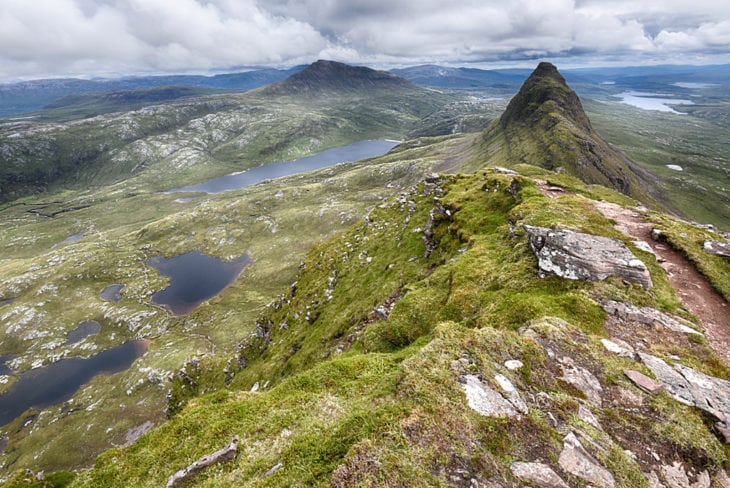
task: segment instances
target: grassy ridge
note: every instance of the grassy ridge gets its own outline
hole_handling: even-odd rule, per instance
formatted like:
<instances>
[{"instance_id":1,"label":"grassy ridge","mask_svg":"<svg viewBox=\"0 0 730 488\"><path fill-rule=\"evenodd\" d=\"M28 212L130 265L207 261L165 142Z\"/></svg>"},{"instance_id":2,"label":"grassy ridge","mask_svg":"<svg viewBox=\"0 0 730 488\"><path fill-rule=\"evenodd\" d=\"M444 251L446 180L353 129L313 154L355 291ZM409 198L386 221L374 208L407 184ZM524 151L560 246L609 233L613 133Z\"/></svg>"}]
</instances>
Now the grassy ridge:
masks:
<instances>
[{"instance_id":1,"label":"grassy ridge","mask_svg":"<svg viewBox=\"0 0 730 488\"><path fill-rule=\"evenodd\" d=\"M190 485L286 486L303 482L313 486L413 485L439 486L462 481L516 483L508 468L512 461L538 458L555 465L564 428L580 429L603 449L593 453L613 472L619 486L647 486L642 474L648 461L630 459L623 450L642 443L660 451L681 449L693 453L685 462L698 462L697 468L715 470L726 460L726 453L698 413L661 395L649 400L649 408L628 410L613 402L593 410L604 430L589 430L576 414L583 395L568 384L557 380L559 373L545 348L588 366L606 388L631 389L622 369L642 367L632 360L613 356L603 348L605 314L595 300L609 298L627 300L679 313L681 306L658 265L649 265L655 287L651 292L614 280L592 283L537 278L534 259L520 228L521 223L564 226L612 237L622 237L584 198L562 197L548 204L529 178L483 172L442 178L443 195L437 204L422 184L376 208L366 221L312 249L300 269L295 290L276 301L257 319L257 331L245 341L232 364L243 364L226 384L215 362L203 363L192 374L193 382L216 391L202 396L185 396L186 379L176 381L177 414L162 428L149 433L131 448L110 451L98 460L93 470L79 474L74 486L160 486L172 472L226 443L234 434L242 437L243 453L234 460L204 471ZM507 375L520 390L546 396L543 405L515 421L481 417L468 407L458 379L466 373L491 378L497 371ZM654 355L677 354L695 367L727 377L725 368L706 359L716 357L706 343L656 335L648 347ZM500 364L516 357L526 364L518 372L507 372ZM427 256L423 235L431 220L433 251ZM633 425L647 425L647 429L633 432L630 445L620 434ZM379 305L391 309L386 319L377 312ZM593 194L590 188L574 182L585 194ZM248 392L258 382L258 393Z\"/></svg>"}]
</instances>

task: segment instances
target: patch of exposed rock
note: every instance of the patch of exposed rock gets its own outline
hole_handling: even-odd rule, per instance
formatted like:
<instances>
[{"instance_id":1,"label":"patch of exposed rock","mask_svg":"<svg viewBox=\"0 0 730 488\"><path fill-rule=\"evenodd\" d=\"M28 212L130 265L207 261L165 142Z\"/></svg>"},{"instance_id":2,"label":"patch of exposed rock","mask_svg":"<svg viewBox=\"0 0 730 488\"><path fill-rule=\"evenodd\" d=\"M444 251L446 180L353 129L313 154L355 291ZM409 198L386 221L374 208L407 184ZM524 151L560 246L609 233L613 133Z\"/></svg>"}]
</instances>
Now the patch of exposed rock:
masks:
<instances>
[{"instance_id":1,"label":"patch of exposed rock","mask_svg":"<svg viewBox=\"0 0 730 488\"><path fill-rule=\"evenodd\" d=\"M638 307L628 303L609 300L601 303L602 308L609 314L616 316L620 319L663 328L682 333L702 335L702 333L689 326L687 322L680 318L649 307Z\"/></svg>"},{"instance_id":2,"label":"patch of exposed rock","mask_svg":"<svg viewBox=\"0 0 730 488\"><path fill-rule=\"evenodd\" d=\"M517 417L520 413L527 414L528 408L517 390L507 378L499 374L495 378L503 392L502 394L483 382L476 375L465 375L461 377L462 387L466 395L468 404L472 409L485 416L494 417Z\"/></svg>"},{"instance_id":3,"label":"patch of exposed rock","mask_svg":"<svg viewBox=\"0 0 730 488\"><path fill-rule=\"evenodd\" d=\"M663 385L668 393L679 402L696 407L710 415L715 420L718 429L722 434L726 443L730 443L730 381L710 376L696 370L680 364L676 364L672 367L663 360L655 356L644 353L638 353L641 359Z\"/></svg>"},{"instance_id":4,"label":"patch of exposed rock","mask_svg":"<svg viewBox=\"0 0 730 488\"><path fill-rule=\"evenodd\" d=\"M730 260L730 241L706 240L703 245L705 252Z\"/></svg>"},{"instance_id":5,"label":"patch of exposed rock","mask_svg":"<svg viewBox=\"0 0 730 488\"><path fill-rule=\"evenodd\" d=\"M603 390L599 380L588 370L575 364L572 358L566 356L559 360L563 374L562 380L572 385L583 393L590 402L598 406L602 406L602 401L601 394Z\"/></svg>"},{"instance_id":6,"label":"patch of exposed rock","mask_svg":"<svg viewBox=\"0 0 730 488\"><path fill-rule=\"evenodd\" d=\"M552 468L545 464L536 462L531 463L521 462L515 462L510 467L513 475L518 478L544 488L569 488L563 479L558 476Z\"/></svg>"},{"instance_id":7,"label":"patch of exposed rock","mask_svg":"<svg viewBox=\"0 0 730 488\"><path fill-rule=\"evenodd\" d=\"M581 444L575 435L571 432L563 440L564 444L558 462L562 469L598 487L609 488L615 486L615 481L613 475L605 468L598 463L585 449Z\"/></svg>"},{"instance_id":8,"label":"patch of exposed rock","mask_svg":"<svg viewBox=\"0 0 730 488\"><path fill-rule=\"evenodd\" d=\"M527 225L523 225L527 233L530 247L537 258L540 275L554 275L569 279L580 280L601 281L611 276L617 276L629 281L637 283L649 290L652 286L652 280L645 264L632 253L623 242L615 239L572 231L565 229L552 229Z\"/></svg>"}]
</instances>

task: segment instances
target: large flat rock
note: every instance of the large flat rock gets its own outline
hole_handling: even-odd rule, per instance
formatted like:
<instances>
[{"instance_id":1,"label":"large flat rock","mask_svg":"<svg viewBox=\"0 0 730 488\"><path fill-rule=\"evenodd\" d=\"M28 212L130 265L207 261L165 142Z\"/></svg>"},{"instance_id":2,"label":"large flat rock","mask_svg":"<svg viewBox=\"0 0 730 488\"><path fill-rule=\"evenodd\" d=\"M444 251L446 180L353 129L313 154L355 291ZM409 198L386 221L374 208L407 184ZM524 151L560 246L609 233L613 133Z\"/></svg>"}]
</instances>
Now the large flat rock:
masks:
<instances>
[{"instance_id":1,"label":"large flat rock","mask_svg":"<svg viewBox=\"0 0 730 488\"><path fill-rule=\"evenodd\" d=\"M542 275L556 275L567 279L601 281L610 276L618 276L628 281L635 282L648 289L652 288L652 281L645 264L632 253L623 242L615 239L572 231L565 229L554 229L524 225L531 249L538 259L538 267Z\"/></svg>"}]
</instances>

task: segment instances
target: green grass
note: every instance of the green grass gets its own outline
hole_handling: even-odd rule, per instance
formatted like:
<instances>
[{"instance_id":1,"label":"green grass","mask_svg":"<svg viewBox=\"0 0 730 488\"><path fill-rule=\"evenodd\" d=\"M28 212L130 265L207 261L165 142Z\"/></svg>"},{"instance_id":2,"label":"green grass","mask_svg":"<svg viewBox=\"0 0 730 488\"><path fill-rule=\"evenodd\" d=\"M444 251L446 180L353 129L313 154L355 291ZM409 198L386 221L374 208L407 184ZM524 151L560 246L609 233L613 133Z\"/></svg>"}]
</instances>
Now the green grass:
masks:
<instances>
[{"instance_id":1,"label":"green grass","mask_svg":"<svg viewBox=\"0 0 730 488\"><path fill-rule=\"evenodd\" d=\"M616 237L612 224L587 207L584 198L562 197L554 201L554 215L530 179L484 172L443 177L441 202L449 212L434 220L435 251L425 258L423 234L434 199L411 190L374 208L367 223L360 224L313 247L299 268L295 291L279 298L258 317L259 333L244 341L236 357L246 362L227 385L220 381L221 361L204 361L192 377L208 394L185 393L176 380L176 413L168 423L146 435L130 448L106 452L91 471L80 474L74 486L157 486L177 469L222 446L235 434L242 436L244 450L235 461L211 468L195 478L194 486L287 486L297 482L317 486L351 486L448 485L456 476L515 484L508 466L514 461L540 460L556 465L565 432L555 428L547 412L564 422L576 422L575 411L584 394L561 379L554 357L568 356L593 372L605 387L635 388L622 375L623 368L642 368L632 360L615 357L600 345L605 314L594 300L596 296L617 298L658 307L678 308L680 304L654 267L655 291L637 289L616 281L593 283L537 278L535 262L522 231L510 232L510 221L516 230L523 223L561 226ZM643 486L643 467L628 458L623 450L634 446L620 433L644 421L660 427L647 431L641 441L662 450L674 445L694 455L684 461L706 460L711 470L725 461L725 453L701 417L663 395L653 409L633 412L630 424L621 406L592 407L605 431L586 430L604 450L588 447L614 474L620 487ZM530 405L530 414L511 421L482 417L468 407L458 378L468 373L497 388L491 379L497 373L507 375ZM708 363L707 347L687 341L684 346L668 341L665 346L697 366ZM386 321L374 316L375 306L395 303ZM520 359L525 365L512 373L501 366L507 359ZM271 478L261 476L279 462L283 465ZM653 349L665 348L662 337L654 335ZM515 180L518 190L516 198L507 190ZM415 202L415 211L409 216L408 200ZM259 384L259 393L247 392L255 382ZM720 367L712 372L725 376L726 368Z\"/></svg>"}]
</instances>

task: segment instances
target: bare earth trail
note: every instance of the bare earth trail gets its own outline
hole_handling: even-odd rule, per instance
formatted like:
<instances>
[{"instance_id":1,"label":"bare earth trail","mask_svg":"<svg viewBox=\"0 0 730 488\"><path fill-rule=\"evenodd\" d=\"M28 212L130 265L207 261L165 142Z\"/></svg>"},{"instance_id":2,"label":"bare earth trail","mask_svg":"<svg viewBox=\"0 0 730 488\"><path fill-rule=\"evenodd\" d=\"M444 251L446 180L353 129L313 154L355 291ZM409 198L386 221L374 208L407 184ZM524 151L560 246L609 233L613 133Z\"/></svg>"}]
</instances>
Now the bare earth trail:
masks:
<instances>
[{"instance_id":1,"label":"bare earth trail","mask_svg":"<svg viewBox=\"0 0 730 488\"><path fill-rule=\"evenodd\" d=\"M670 282L687 310L700 318L710 344L726 364L730 366L730 307L727 302L685 256L668 245L654 241L651 236L653 224L644 219L642 215L635 210L604 201L594 201L595 208L606 217L615 221L617 229L636 240L644 241L653 249L659 263L664 269ZM567 194L561 189L549 186L544 182L540 182L538 186L544 195L553 198Z\"/></svg>"}]
</instances>

